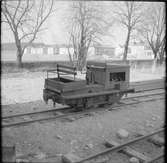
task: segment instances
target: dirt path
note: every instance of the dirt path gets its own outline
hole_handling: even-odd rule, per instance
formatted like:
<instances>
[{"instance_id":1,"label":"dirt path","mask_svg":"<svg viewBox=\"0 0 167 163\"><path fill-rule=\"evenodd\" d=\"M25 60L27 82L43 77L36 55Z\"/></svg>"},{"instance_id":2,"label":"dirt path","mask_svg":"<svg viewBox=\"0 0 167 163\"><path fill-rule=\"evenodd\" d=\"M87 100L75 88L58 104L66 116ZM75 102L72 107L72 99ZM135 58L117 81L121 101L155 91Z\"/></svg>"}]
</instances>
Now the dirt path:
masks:
<instances>
[{"instance_id":1,"label":"dirt path","mask_svg":"<svg viewBox=\"0 0 167 163\"><path fill-rule=\"evenodd\" d=\"M71 152L81 157L85 157L88 155L93 154L105 148L103 144L104 140L108 139L112 139L120 143L124 141L128 141L135 136L137 132L145 132L145 133L153 131L158 128L164 124L164 115L165 111L164 106L164 100L160 100L147 103L142 103L138 105L132 106L127 106L120 109L112 110L113 111L95 112L82 118L76 119L74 121L70 121L66 119L59 121L55 121L39 123L34 123L27 126L23 126L3 129L2 136L3 140L3 144L7 145L16 144L17 156L24 155L23 158L28 160L35 161L44 162L55 161L59 163L61 159L61 155ZM127 139L123 140L119 139L116 135L116 132L121 128L126 129L130 135ZM37 103L24 103L24 109L33 108L35 104L41 107L45 107L45 105ZM18 107L14 105L10 106L14 108Z\"/></svg>"}]
</instances>

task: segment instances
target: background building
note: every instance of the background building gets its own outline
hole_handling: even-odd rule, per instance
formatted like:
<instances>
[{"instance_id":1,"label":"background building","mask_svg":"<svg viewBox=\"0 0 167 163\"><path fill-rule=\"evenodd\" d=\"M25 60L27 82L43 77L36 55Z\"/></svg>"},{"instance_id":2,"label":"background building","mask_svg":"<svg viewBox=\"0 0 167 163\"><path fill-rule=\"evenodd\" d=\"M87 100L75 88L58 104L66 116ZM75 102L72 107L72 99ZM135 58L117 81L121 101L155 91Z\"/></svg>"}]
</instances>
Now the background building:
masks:
<instances>
[{"instance_id":1,"label":"background building","mask_svg":"<svg viewBox=\"0 0 167 163\"><path fill-rule=\"evenodd\" d=\"M135 43L130 43L129 48L128 46L128 50L127 59L153 59L154 57L154 55L150 47L141 42L133 42ZM117 47L115 55L117 58L121 58L123 57L124 47L125 46L121 46Z\"/></svg>"},{"instance_id":2,"label":"background building","mask_svg":"<svg viewBox=\"0 0 167 163\"><path fill-rule=\"evenodd\" d=\"M50 61L67 61L69 60L69 56L68 51L68 49L72 55L73 53L73 48L69 47L65 44L57 44L49 45L42 43L33 43L26 48L23 57L23 62L27 62ZM94 45L89 48L87 59L90 60L95 59L100 60L104 60L121 59L123 55L124 47L122 46L114 47L107 45ZM131 43L129 46L128 52L127 59L153 59L153 53L151 49L147 46L146 46L142 43ZM15 62L16 60L16 55L17 51L16 47L14 43L5 43L1 44L1 61L6 62Z\"/></svg>"}]
</instances>

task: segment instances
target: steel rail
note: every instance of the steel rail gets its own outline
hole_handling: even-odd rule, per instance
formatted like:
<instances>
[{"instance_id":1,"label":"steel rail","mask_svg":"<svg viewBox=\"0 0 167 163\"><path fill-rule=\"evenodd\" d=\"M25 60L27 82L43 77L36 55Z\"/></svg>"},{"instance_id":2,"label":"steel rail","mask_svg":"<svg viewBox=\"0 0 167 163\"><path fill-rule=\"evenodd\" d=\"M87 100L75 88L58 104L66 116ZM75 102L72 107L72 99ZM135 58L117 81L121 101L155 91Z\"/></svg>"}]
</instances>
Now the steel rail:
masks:
<instances>
[{"instance_id":1,"label":"steel rail","mask_svg":"<svg viewBox=\"0 0 167 163\"><path fill-rule=\"evenodd\" d=\"M140 137L127 142L118 146L116 146L111 148L98 153L90 156L81 160L74 162L77 163L83 163L85 161L92 160L90 159L97 158L97 157L111 152L115 152L119 151L125 147L137 142L145 139L151 136L155 135L164 131L164 128L162 128L150 134L143 136Z\"/></svg>"},{"instance_id":2,"label":"steel rail","mask_svg":"<svg viewBox=\"0 0 167 163\"><path fill-rule=\"evenodd\" d=\"M11 123L7 124L2 124L2 128L6 127L10 127L14 126L23 125L31 123L44 121L49 120L57 119L60 118L64 118L68 116L76 115L80 115L89 113L94 111L98 111L97 108L96 109L86 110L83 112L81 111L73 113L74 112L70 113L61 115L58 115L54 117L41 118L27 121L18 122L10 124ZM114 108L121 107L127 105L125 106L137 104L143 102L141 101L137 101L135 102L126 104L122 104L115 106L111 106L113 107L108 110L110 110ZM151 99L143 101L145 102L147 101L151 101L154 99L149 100ZM23 114L23 116L27 116L27 114ZM34 113L29 113L30 115L34 115L32 114ZM39 114L38 113L37 111L36 113L33 114ZM38 112L40 113L42 114L44 112ZM19 115L15 116L18 117L19 117ZM51 110L48 112L52 112ZM135 96L134 98L136 98ZM14 115L13 116L14 118Z\"/></svg>"},{"instance_id":3,"label":"steel rail","mask_svg":"<svg viewBox=\"0 0 167 163\"><path fill-rule=\"evenodd\" d=\"M46 110L35 112L31 112L20 114L11 115L2 117L0 118L4 119L13 118L23 116L31 115L43 113L47 113L55 111L62 111L68 109L72 109L68 106L63 107L54 109L50 110L52 109L48 110Z\"/></svg>"},{"instance_id":4,"label":"steel rail","mask_svg":"<svg viewBox=\"0 0 167 163\"><path fill-rule=\"evenodd\" d=\"M7 127L17 126L20 125L24 125L35 122L39 122L43 121L56 119L60 118L64 118L71 115L74 115L74 113L70 113L67 115L68 114L59 115L54 117L50 117L37 119L26 121L18 122L10 124L2 124L2 128ZM75 113L75 115L79 114L80 113Z\"/></svg>"}]
</instances>

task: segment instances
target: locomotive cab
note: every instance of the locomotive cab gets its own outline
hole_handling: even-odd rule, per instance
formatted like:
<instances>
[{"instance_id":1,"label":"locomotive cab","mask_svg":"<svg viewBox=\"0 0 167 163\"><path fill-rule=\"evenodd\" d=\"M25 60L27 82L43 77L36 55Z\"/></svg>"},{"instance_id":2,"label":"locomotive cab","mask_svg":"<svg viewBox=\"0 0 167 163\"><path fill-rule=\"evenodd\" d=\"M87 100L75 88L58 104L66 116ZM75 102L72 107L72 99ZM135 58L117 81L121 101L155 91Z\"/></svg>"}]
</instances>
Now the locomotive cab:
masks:
<instances>
[{"instance_id":1,"label":"locomotive cab","mask_svg":"<svg viewBox=\"0 0 167 163\"><path fill-rule=\"evenodd\" d=\"M87 84L98 84L103 85L105 89L114 89L118 90L125 89L129 87L129 78L130 66L128 65L122 65L110 63L100 62L90 62L90 60L87 64L87 69L86 78Z\"/></svg>"}]
</instances>

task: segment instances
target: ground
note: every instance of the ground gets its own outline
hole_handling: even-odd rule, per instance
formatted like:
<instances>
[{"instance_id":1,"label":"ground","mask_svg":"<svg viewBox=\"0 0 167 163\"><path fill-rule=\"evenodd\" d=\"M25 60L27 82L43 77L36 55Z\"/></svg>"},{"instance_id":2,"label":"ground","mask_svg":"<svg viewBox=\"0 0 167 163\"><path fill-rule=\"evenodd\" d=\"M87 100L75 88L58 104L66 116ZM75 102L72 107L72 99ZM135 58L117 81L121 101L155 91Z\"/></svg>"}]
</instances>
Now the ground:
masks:
<instances>
[{"instance_id":1,"label":"ground","mask_svg":"<svg viewBox=\"0 0 167 163\"><path fill-rule=\"evenodd\" d=\"M61 159L61 155L72 152L82 157L95 153L105 148L103 142L107 139L112 139L121 143L121 140L117 138L116 133L120 128L126 129L130 133L130 137L127 140L131 139L138 132L149 132L154 131L154 129L160 128L164 123L164 117L165 109L164 100L159 100L146 103L142 103L137 105L120 108L109 111L105 110L102 112L94 112L86 117L82 117L73 121L68 121L67 119L40 123L35 123L25 126L6 128L2 130L2 141L4 145L9 145L16 144L16 155L24 155L23 158L37 162L45 162L54 161L59 163ZM52 102L47 105L41 100L43 86L46 73L40 72L30 73L28 72L23 74L6 74L2 75L2 105L3 103L2 110L3 115L19 112L26 112L34 110L38 110L52 108ZM144 80L164 77L163 71L151 73L146 71L144 72L137 70L131 70L131 81Z\"/></svg>"},{"instance_id":2,"label":"ground","mask_svg":"<svg viewBox=\"0 0 167 163\"><path fill-rule=\"evenodd\" d=\"M85 157L89 154L95 153L105 148L103 144L106 139L112 139L116 141L121 142L121 140L117 138L116 133L120 128L126 129L130 133L130 137L124 140L129 140L135 136L137 132L149 132L154 131L154 129L160 128L164 123L164 101L160 100L147 103L141 103L140 105L130 106L114 110L108 111L98 112L94 112L88 116L74 120L72 122L67 119L59 121L59 120L47 122L39 123L35 123L25 126L15 127L3 129L2 136L4 145L9 145L16 144L17 155L25 154L24 158L34 161L59 161L62 155L71 152L81 157ZM33 103L29 103L22 109L31 108L35 105Z\"/></svg>"}]
</instances>

